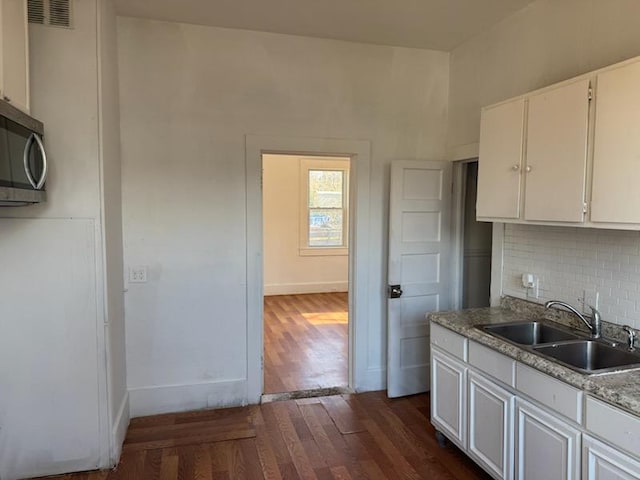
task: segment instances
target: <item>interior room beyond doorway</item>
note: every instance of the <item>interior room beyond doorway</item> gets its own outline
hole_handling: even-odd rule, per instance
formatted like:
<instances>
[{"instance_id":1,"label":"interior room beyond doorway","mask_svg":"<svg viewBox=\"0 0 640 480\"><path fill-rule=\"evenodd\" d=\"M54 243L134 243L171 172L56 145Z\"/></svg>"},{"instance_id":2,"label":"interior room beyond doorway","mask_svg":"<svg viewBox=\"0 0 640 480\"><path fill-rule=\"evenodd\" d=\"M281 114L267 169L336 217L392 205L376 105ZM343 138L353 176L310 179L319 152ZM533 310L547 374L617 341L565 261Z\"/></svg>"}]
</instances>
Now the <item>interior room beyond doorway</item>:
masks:
<instances>
[{"instance_id":1,"label":"interior room beyond doorway","mask_svg":"<svg viewBox=\"0 0 640 480\"><path fill-rule=\"evenodd\" d=\"M330 157L263 154L264 323L264 394L344 387L348 385L349 306L348 301L349 267L349 157Z\"/></svg>"}]
</instances>

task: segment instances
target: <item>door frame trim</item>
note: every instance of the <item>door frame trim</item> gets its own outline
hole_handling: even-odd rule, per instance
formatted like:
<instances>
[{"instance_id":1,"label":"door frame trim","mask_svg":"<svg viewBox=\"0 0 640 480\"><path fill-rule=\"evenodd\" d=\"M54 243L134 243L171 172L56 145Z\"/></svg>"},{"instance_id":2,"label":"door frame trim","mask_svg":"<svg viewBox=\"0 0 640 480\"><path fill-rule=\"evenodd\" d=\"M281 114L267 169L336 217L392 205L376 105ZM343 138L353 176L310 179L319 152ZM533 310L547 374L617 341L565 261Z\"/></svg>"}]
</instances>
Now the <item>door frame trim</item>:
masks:
<instances>
[{"instance_id":1,"label":"door frame trim","mask_svg":"<svg viewBox=\"0 0 640 480\"><path fill-rule=\"evenodd\" d=\"M349 208L350 212L349 233L350 242L349 255L349 343L348 347L349 387L357 391L366 378L368 359L367 355L370 252L369 234L370 198L371 142L364 140L336 139L300 137L245 135L246 198L246 225L247 245L246 262L247 342L246 346L247 362L247 402L254 404L260 401L264 384L263 359L263 299L264 295L263 268L262 154L282 154L351 157Z\"/></svg>"}]
</instances>

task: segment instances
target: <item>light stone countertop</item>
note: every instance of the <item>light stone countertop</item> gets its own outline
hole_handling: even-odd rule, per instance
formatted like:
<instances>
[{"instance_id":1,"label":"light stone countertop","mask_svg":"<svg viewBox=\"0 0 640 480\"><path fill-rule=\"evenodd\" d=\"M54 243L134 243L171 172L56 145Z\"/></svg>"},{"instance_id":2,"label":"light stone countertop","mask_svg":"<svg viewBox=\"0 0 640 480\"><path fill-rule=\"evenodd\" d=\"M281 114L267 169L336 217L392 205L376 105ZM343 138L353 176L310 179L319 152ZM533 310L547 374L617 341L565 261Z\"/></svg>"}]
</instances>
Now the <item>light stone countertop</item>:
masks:
<instances>
[{"instance_id":1,"label":"light stone countertop","mask_svg":"<svg viewBox=\"0 0 640 480\"><path fill-rule=\"evenodd\" d=\"M575 328L577 322L562 312L545 310L539 305L506 297L503 301L501 307L483 308L444 312L435 312L428 315L430 321L462 335L549 375L559 379L596 397L636 415L640 416L640 368L625 372L594 375L585 375L570 369L544 357L530 352L508 342L502 340L474 327L485 324L497 324L518 321L534 320L545 318ZM603 335L608 336L606 328ZM585 331L584 327L579 330Z\"/></svg>"}]
</instances>

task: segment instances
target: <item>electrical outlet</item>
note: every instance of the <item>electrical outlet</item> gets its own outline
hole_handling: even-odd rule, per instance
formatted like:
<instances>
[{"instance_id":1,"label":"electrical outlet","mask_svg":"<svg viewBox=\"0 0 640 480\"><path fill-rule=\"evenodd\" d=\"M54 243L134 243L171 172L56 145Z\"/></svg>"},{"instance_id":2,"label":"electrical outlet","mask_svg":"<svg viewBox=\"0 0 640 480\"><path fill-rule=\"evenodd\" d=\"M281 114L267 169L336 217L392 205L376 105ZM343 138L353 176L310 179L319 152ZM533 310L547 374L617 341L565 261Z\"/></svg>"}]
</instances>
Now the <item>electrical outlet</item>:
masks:
<instances>
[{"instance_id":1,"label":"electrical outlet","mask_svg":"<svg viewBox=\"0 0 640 480\"><path fill-rule=\"evenodd\" d=\"M147 266L136 266L129 268L129 283L147 283Z\"/></svg>"}]
</instances>

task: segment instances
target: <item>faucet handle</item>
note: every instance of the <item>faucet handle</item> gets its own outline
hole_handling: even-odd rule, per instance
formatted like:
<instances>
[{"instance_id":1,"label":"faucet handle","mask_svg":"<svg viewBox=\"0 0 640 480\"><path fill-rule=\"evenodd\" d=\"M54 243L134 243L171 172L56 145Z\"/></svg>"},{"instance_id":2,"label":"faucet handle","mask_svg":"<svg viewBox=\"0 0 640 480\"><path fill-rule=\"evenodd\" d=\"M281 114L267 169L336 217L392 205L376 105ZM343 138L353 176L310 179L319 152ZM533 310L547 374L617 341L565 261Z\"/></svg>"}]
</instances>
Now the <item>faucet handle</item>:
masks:
<instances>
[{"instance_id":1,"label":"faucet handle","mask_svg":"<svg viewBox=\"0 0 640 480\"><path fill-rule=\"evenodd\" d=\"M629 351L634 351L635 349L635 342L637 334L636 333L630 326L626 325L625 324L622 328L628 335L628 347Z\"/></svg>"}]
</instances>

